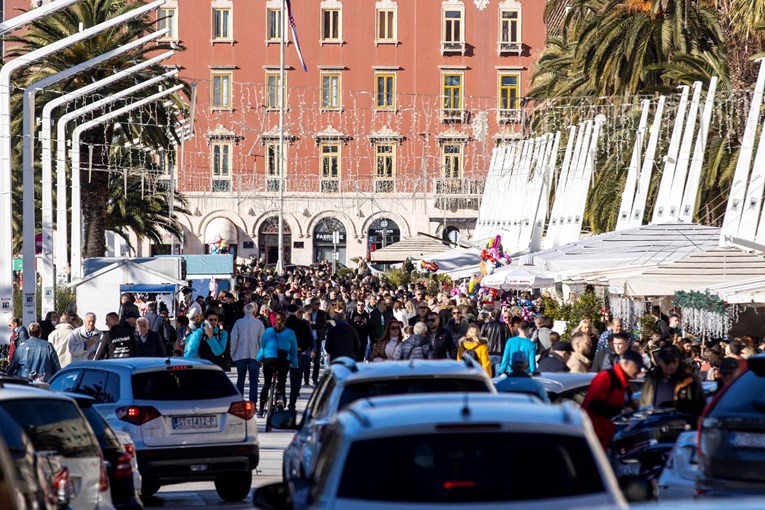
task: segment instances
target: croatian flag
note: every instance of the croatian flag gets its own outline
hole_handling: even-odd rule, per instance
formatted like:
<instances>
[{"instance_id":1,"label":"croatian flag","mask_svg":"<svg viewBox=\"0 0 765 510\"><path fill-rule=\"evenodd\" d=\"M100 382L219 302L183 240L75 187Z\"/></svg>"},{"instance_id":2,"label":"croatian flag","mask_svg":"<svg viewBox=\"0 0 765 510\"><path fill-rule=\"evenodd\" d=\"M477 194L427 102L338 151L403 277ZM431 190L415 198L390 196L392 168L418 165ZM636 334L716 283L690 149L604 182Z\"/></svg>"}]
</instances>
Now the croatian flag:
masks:
<instances>
[{"instance_id":1,"label":"croatian flag","mask_svg":"<svg viewBox=\"0 0 765 510\"><path fill-rule=\"evenodd\" d=\"M291 2L290 0L286 0L286 3L288 14L289 23L291 28L293 38L295 42L295 46L296 50L304 71L307 72L307 67L301 52L296 28L296 24L292 13Z\"/></svg>"}]
</instances>

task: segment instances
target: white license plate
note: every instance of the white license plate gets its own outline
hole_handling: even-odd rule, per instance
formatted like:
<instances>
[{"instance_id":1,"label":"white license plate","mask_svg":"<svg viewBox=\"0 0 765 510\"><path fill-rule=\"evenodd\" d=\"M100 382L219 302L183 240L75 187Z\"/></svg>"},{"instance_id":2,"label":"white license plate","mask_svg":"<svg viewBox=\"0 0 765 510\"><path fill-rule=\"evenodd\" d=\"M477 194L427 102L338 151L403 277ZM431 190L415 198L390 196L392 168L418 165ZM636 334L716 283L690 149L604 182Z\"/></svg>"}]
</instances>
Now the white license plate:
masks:
<instances>
[{"instance_id":1,"label":"white license plate","mask_svg":"<svg viewBox=\"0 0 765 510\"><path fill-rule=\"evenodd\" d=\"M737 432L731 432L729 436L729 443L731 447L748 448L761 448L765 449L765 434L759 433Z\"/></svg>"},{"instance_id":2,"label":"white license plate","mask_svg":"<svg viewBox=\"0 0 765 510\"><path fill-rule=\"evenodd\" d=\"M216 416L195 416L191 417L172 417L172 428L176 430L195 429L210 429L218 427L218 421Z\"/></svg>"}]
</instances>

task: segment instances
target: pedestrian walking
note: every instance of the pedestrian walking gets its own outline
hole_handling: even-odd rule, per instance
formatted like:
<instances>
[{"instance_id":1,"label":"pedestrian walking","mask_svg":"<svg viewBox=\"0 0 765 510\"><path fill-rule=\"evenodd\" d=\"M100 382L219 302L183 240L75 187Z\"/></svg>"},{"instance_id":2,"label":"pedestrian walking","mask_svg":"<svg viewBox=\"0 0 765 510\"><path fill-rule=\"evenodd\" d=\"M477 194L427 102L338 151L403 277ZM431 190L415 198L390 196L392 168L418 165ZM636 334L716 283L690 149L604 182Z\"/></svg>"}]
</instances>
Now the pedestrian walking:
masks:
<instances>
[{"instance_id":1,"label":"pedestrian walking","mask_svg":"<svg viewBox=\"0 0 765 510\"><path fill-rule=\"evenodd\" d=\"M57 354L61 368L68 366L73 360L70 348L70 342L75 328L69 322L69 317L67 313L61 313L60 320L53 332L49 335L48 340L54 348Z\"/></svg>"},{"instance_id":2,"label":"pedestrian walking","mask_svg":"<svg viewBox=\"0 0 765 510\"><path fill-rule=\"evenodd\" d=\"M298 366L290 368L289 374L290 382L290 392L288 409L295 411L297 400L299 396L302 385L303 375L305 371L310 365L315 344L309 323L302 318L303 311L297 304L290 304L287 309L287 317L285 323L286 328L292 330L296 338L298 353Z\"/></svg>"},{"instance_id":3,"label":"pedestrian walking","mask_svg":"<svg viewBox=\"0 0 765 510\"><path fill-rule=\"evenodd\" d=\"M536 348L534 344L528 337L528 332L529 328L528 324L524 322L520 322L517 326L517 331L518 335L508 339L505 345L502 362L500 369L500 374L507 373L510 367L513 353L520 351L526 354L528 361L530 374L537 372L536 361Z\"/></svg>"},{"instance_id":4,"label":"pedestrian walking","mask_svg":"<svg viewBox=\"0 0 765 510\"><path fill-rule=\"evenodd\" d=\"M286 383L289 367L298 367L297 350L297 340L293 331L286 328L286 315L280 311L274 314L274 326L266 329L261 341L260 349L255 358L263 364L264 384L260 396L260 405L258 409L258 417L262 419L265 415L265 407L274 374L277 376L277 384L276 393L277 407L283 407Z\"/></svg>"},{"instance_id":5,"label":"pedestrian walking","mask_svg":"<svg viewBox=\"0 0 765 510\"><path fill-rule=\"evenodd\" d=\"M255 316L258 309L257 305L249 302L244 308L244 316L234 323L231 333L231 354L237 373L236 388L243 397L245 381L248 374L250 384L248 400L257 405L258 387L258 382L260 370L260 363L255 359L260 348L261 340L265 330L263 323Z\"/></svg>"},{"instance_id":6,"label":"pedestrian walking","mask_svg":"<svg viewBox=\"0 0 765 510\"><path fill-rule=\"evenodd\" d=\"M52 344L40 338L41 328L38 323L30 323L28 330L29 337L24 343L19 345L17 352L7 370L7 374L42 382L48 382L53 375L61 369L58 357Z\"/></svg>"},{"instance_id":7,"label":"pedestrian walking","mask_svg":"<svg viewBox=\"0 0 765 510\"><path fill-rule=\"evenodd\" d=\"M325 349L329 357L330 363L340 357L349 357L355 360L361 349L361 344L358 336L355 330L345 319L345 313L342 309L335 312L335 326L329 329L326 339Z\"/></svg>"},{"instance_id":8,"label":"pedestrian walking","mask_svg":"<svg viewBox=\"0 0 765 510\"><path fill-rule=\"evenodd\" d=\"M419 322L414 325L414 334L402 342L394 354L394 360L429 359L435 359L435 352L426 324Z\"/></svg>"},{"instance_id":9,"label":"pedestrian walking","mask_svg":"<svg viewBox=\"0 0 765 510\"><path fill-rule=\"evenodd\" d=\"M69 340L69 346L68 350L72 361L81 361L93 358L96 348L100 341L102 332L95 327L96 321L96 314L89 312L84 315L83 325L73 331Z\"/></svg>"},{"instance_id":10,"label":"pedestrian walking","mask_svg":"<svg viewBox=\"0 0 765 510\"><path fill-rule=\"evenodd\" d=\"M136 320L136 344L137 348L136 357L163 357L166 355L165 350L165 344L159 334L151 330L149 321L145 317L141 317Z\"/></svg>"}]
</instances>

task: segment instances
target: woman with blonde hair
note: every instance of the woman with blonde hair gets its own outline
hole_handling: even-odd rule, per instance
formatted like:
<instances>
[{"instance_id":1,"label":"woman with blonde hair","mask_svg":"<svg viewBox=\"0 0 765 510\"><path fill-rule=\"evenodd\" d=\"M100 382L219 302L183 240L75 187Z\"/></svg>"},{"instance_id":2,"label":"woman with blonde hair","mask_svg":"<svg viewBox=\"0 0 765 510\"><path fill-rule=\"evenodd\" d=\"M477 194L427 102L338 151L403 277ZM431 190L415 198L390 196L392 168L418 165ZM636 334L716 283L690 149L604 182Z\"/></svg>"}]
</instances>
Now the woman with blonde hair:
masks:
<instances>
[{"instance_id":1,"label":"woman with blonde hair","mask_svg":"<svg viewBox=\"0 0 765 510\"><path fill-rule=\"evenodd\" d=\"M371 355L372 361L381 361L392 360L396 350L403 341L402 323L398 321L394 320L389 322L381 339L373 345Z\"/></svg>"},{"instance_id":2,"label":"woman with blonde hair","mask_svg":"<svg viewBox=\"0 0 765 510\"><path fill-rule=\"evenodd\" d=\"M474 325L469 326L465 336L460 339L457 356L458 361L467 356L471 357L481 365L490 377L492 376L491 362L489 356L488 343L487 339L480 337L480 329Z\"/></svg>"}]
</instances>

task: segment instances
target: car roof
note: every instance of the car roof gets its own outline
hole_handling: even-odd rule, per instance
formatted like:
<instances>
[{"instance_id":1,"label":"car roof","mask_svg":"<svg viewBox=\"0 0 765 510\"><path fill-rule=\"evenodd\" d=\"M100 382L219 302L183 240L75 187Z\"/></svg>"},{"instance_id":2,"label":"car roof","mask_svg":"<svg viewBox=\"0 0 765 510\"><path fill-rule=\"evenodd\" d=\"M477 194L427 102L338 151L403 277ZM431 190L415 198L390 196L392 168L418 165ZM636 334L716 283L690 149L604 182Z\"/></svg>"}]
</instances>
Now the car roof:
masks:
<instances>
[{"instance_id":1,"label":"car roof","mask_svg":"<svg viewBox=\"0 0 765 510\"><path fill-rule=\"evenodd\" d=\"M58 393L53 392L47 389L44 389L33 386L18 384L7 384L7 383L2 386L2 390L0 390L0 401L5 400L11 400L37 398L44 398L58 400L63 400L72 401L72 399Z\"/></svg>"},{"instance_id":2,"label":"car roof","mask_svg":"<svg viewBox=\"0 0 765 510\"><path fill-rule=\"evenodd\" d=\"M571 404L555 405L542 404L531 398L519 402L519 395L508 395L451 393L453 394L428 395L429 399L421 395L386 397L359 400L339 414L337 420L343 424L345 429L355 435L385 436L387 430L393 435L403 430L429 429L437 425L449 425L462 426L474 424L500 423L504 428L518 426L531 428L549 426L583 435L582 412ZM390 399L390 406L384 403Z\"/></svg>"},{"instance_id":3,"label":"car roof","mask_svg":"<svg viewBox=\"0 0 765 510\"><path fill-rule=\"evenodd\" d=\"M478 376L482 378L486 377L486 373L481 367L464 362L459 362L452 360L425 360L417 359L402 361L390 361L374 363L357 363L349 358L339 358L332 363L331 369L337 379L353 382L365 380L388 379L399 377L418 376Z\"/></svg>"},{"instance_id":4,"label":"car roof","mask_svg":"<svg viewBox=\"0 0 765 510\"><path fill-rule=\"evenodd\" d=\"M177 357L162 358L160 357L137 357L131 358L100 360L77 361L72 363L65 368L87 368L94 369L101 368L129 370L131 371L158 368L174 367L181 366L188 366L196 368L220 369L211 362L206 360Z\"/></svg>"},{"instance_id":5,"label":"car roof","mask_svg":"<svg viewBox=\"0 0 765 510\"><path fill-rule=\"evenodd\" d=\"M542 373L538 376L534 376L534 380L538 381L546 391L558 394L576 388L590 385L592 380L597 374L595 373L574 373L561 372L557 373Z\"/></svg>"}]
</instances>

